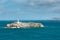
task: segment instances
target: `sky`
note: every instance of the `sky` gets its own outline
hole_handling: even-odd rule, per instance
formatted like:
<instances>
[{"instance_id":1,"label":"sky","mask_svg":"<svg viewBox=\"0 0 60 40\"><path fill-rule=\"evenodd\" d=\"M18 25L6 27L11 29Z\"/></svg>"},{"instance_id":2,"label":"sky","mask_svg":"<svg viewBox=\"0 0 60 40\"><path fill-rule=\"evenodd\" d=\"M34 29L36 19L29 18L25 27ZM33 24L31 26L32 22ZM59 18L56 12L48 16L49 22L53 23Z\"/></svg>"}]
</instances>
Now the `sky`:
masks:
<instances>
[{"instance_id":1,"label":"sky","mask_svg":"<svg viewBox=\"0 0 60 40\"><path fill-rule=\"evenodd\" d=\"M0 20L14 20L18 19L23 20L55 20L56 19L60 20L60 0L0 0Z\"/></svg>"}]
</instances>

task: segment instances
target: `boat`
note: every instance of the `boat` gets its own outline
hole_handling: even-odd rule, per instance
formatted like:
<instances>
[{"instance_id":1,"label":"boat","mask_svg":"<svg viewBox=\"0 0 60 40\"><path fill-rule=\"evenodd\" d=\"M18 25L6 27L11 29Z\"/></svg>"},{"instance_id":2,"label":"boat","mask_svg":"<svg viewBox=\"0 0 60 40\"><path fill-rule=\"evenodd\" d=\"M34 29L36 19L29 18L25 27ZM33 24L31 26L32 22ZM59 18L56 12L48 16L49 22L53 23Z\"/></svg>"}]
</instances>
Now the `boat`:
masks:
<instances>
[{"instance_id":1,"label":"boat","mask_svg":"<svg viewBox=\"0 0 60 40\"><path fill-rule=\"evenodd\" d=\"M35 27L40 27L38 28L43 27L45 26L41 23L29 22L19 22L19 19L18 21L10 24L7 24L7 28L28 28L32 27L30 28Z\"/></svg>"}]
</instances>

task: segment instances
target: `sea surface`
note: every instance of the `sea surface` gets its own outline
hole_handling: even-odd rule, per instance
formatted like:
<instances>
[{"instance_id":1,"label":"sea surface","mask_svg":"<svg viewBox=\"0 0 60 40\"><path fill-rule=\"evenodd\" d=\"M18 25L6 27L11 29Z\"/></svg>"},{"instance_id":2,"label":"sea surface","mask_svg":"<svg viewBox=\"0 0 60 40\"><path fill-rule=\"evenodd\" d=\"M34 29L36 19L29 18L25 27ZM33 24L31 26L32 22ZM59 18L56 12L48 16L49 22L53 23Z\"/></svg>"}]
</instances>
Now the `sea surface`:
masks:
<instances>
[{"instance_id":1,"label":"sea surface","mask_svg":"<svg viewBox=\"0 0 60 40\"><path fill-rule=\"evenodd\" d=\"M8 26L5 26L10 23L16 22L13 20L14 21L10 20L2 20L4 21L0 21L0 40L60 40L60 21L56 20L55 21L49 20L35 20L31 21L33 20L28 21L27 19L27 21L23 20L22 22L32 22L41 23L45 26L42 28L4 28Z\"/></svg>"}]
</instances>

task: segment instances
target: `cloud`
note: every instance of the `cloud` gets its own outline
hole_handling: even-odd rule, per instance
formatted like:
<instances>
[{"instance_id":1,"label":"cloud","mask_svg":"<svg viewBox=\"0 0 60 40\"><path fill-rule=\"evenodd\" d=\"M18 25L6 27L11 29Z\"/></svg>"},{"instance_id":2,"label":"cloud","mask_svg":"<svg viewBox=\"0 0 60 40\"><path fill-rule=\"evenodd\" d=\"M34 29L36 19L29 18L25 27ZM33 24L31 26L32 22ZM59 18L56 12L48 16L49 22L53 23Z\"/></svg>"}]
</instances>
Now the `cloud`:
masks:
<instances>
[{"instance_id":1,"label":"cloud","mask_svg":"<svg viewBox=\"0 0 60 40\"><path fill-rule=\"evenodd\" d=\"M45 10L51 11L55 11L60 10L60 0L10 0L10 1L19 5L25 5L30 7L41 8L43 7L47 9ZM4 9L4 4L9 0L0 0L1 5L0 3L0 9Z\"/></svg>"},{"instance_id":2,"label":"cloud","mask_svg":"<svg viewBox=\"0 0 60 40\"><path fill-rule=\"evenodd\" d=\"M28 16L32 18L34 14L35 15L36 14L38 18L37 19L39 19L39 17L43 16L43 13L46 16L42 17L43 20L45 18L48 16L48 19L50 15L52 17L52 14L53 16L57 16L60 15L60 14L57 15L55 13L52 12L54 12L57 11L58 12L60 10L60 0L0 0L0 14L1 14L0 17L3 17L6 16L6 18L9 17L12 15L12 17L16 17L19 16L22 17L23 16L23 19L25 17L27 18ZM17 13L17 8L19 7L20 11L18 11L18 13ZM17 6L16 4L18 4ZM24 5L24 7L22 5ZM32 13L30 14L30 12ZM50 14L50 13L52 13ZM46 14L48 14L46 15ZM2 16L2 15L4 15ZM8 1L8 2L7 2ZM27 14L27 15L26 15ZM40 14L40 15L39 14ZM24 15L24 16L23 15ZM30 16L29 15L30 15ZM39 16L38 15L39 15ZM32 17L31 16L32 16ZM35 17L35 16L34 16Z\"/></svg>"},{"instance_id":3,"label":"cloud","mask_svg":"<svg viewBox=\"0 0 60 40\"><path fill-rule=\"evenodd\" d=\"M27 5L32 6L44 6L55 5L58 3L60 3L60 0L12 0L12 1L17 3L20 4L18 3Z\"/></svg>"},{"instance_id":4,"label":"cloud","mask_svg":"<svg viewBox=\"0 0 60 40\"><path fill-rule=\"evenodd\" d=\"M22 5L35 8L45 8L49 11L53 11L60 10L60 0L11 0L11 1L20 5Z\"/></svg>"}]
</instances>

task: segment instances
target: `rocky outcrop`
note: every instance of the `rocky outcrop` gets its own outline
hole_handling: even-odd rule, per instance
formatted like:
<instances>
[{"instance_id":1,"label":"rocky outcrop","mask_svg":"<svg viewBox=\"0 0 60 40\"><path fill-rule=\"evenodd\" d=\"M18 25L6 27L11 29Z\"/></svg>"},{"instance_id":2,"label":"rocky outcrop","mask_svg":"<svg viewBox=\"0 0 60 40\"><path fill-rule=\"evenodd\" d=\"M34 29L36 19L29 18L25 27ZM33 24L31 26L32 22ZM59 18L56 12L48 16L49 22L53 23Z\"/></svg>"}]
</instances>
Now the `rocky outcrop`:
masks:
<instances>
[{"instance_id":1,"label":"rocky outcrop","mask_svg":"<svg viewBox=\"0 0 60 40\"><path fill-rule=\"evenodd\" d=\"M40 23L35 23L31 22L27 23L19 22L14 22L16 23L7 24L7 27L10 28L22 28L33 27L45 27Z\"/></svg>"}]
</instances>

